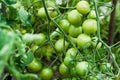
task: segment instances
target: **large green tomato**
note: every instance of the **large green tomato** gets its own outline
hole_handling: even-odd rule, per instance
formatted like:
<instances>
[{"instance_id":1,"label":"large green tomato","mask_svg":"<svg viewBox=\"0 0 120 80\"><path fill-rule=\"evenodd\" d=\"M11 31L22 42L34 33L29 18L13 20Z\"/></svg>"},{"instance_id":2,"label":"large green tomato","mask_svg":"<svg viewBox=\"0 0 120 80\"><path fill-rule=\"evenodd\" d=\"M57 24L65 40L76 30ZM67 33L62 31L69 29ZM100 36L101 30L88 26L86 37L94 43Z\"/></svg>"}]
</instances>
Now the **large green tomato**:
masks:
<instances>
[{"instance_id":1,"label":"large green tomato","mask_svg":"<svg viewBox=\"0 0 120 80\"><path fill-rule=\"evenodd\" d=\"M76 8L81 14L85 14L89 13L90 9L90 5L87 1L83 0L81 1L80 1L77 3Z\"/></svg>"},{"instance_id":2,"label":"large green tomato","mask_svg":"<svg viewBox=\"0 0 120 80\"><path fill-rule=\"evenodd\" d=\"M69 68L63 63L61 63L59 67L59 71L61 75L65 76L65 77L69 75Z\"/></svg>"},{"instance_id":3,"label":"large green tomato","mask_svg":"<svg viewBox=\"0 0 120 80\"><path fill-rule=\"evenodd\" d=\"M82 77L83 76L84 76L88 73L89 69L89 63L85 61L81 61L83 62L78 62L75 67L78 75Z\"/></svg>"},{"instance_id":4,"label":"large green tomato","mask_svg":"<svg viewBox=\"0 0 120 80\"><path fill-rule=\"evenodd\" d=\"M93 19L88 19L84 21L82 25L83 32L87 34L94 34L97 30L97 21Z\"/></svg>"},{"instance_id":5,"label":"large green tomato","mask_svg":"<svg viewBox=\"0 0 120 80\"><path fill-rule=\"evenodd\" d=\"M35 57L31 63L27 65L28 70L31 72L39 72L42 68L42 64L39 60L38 61Z\"/></svg>"},{"instance_id":6,"label":"large green tomato","mask_svg":"<svg viewBox=\"0 0 120 80\"><path fill-rule=\"evenodd\" d=\"M76 27L73 25L71 25L69 29L69 35L73 37L76 37L82 33L82 27L78 26L80 27Z\"/></svg>"},{"instance_id":7,"label":"large green tomato","mask_svg":"<svg viewBox=\"0 0 120 80\"><path fill-rule=\"evenodd\" d=\"M76 39L78 47L81 48L86 48L90 46L91 44L91 37L86 34L81 34L77 37L77 41Z\"/></svg>"},{"instance_id":8,"label":"large green tomato","mask_svg":"<svg viewBox=\"0 0 120 80\"><path fill-rule=\"evenodd\" d=\"M59 24L61 28L62 28L64 32L68 33L68 32L70 25L69 21L66 19L64 19L60 21Z\"/></svg>"},{"instance_id":9,"label":"large green tomato","mask_svg":"<svg viewBox=\"0 0 120 80\"><path fill-rule=\"evenodd\" d=\"M51 80L51 79L53 76L53 72L51 68L43 68L41 72L40 71L40 76L42 79L43 80Z\"/></svg>"},{"instance_id":10,"label":"large green tomato","mask_svg":"<svg viewBox=\"0 0 120 80\"><path fill-rule=\"evenodd\" d=\"M82 21L82 13L81 15L78 11L74 9L75 10L73 10L69 12L67 17L69 22L74 25L80 25Z\"/></svg>"},{"instance_id":11,"label":"large green tomato","mask_svg":"<svg viewBox=\"0 0 120 80\"><path fill-rule=\"evenodd\" d=\"M57 40L55 44L55 49L59 52L63 52L65 48L66 49L67 49L69 45L70 44L66 41L63 41L65 40L61 38L62 39Z\"/></svg>"}]
</instances>

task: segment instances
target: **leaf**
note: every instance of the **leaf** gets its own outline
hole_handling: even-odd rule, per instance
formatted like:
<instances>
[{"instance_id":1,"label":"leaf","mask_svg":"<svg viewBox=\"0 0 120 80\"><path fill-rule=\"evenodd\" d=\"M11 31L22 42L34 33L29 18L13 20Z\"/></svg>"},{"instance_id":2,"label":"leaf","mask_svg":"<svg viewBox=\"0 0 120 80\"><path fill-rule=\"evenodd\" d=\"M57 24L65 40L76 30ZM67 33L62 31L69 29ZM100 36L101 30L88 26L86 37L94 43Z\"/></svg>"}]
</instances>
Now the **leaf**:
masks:
<instances>
[{"instance_id":1,"label":"leaf","mask_svg":"<svg viewBox=\"0 0 120 80\"><path fill-rule=\"evenodd\" d=\"M16 0L2 0L4 3L9 5L14 4L18 1Z\"/></svg>"},{"instance_id":2,"label":"leaf","mask_svg":"<svg viewBox=\"0 0 120 80\"><path fill-rule=\"evenodd\" d=\"M9 10L7 13L8 15L8 19L11 20L16 20L18 17L18 10L12 6L8 6Z\"/></svg>"},{"instance_id":3,"label":"leaf","mask_svg":"<svg viewBox=\"0 0 120 80\"><path fill-rule=\"evenodd\" d=\"M28 12L22 7L21 7L18 13L19 13L19 17L22 23L27 26L31 26L30 21L30 14L28 14Z\"/></svg>"},{"instance_id":4,"label":"leaf","mask_svg":"<svg viewBox=\"0 0 120 80\"><path fill-rule=\"evenodd\" d=\"M25 65L24 66L32 62L34 58L34 57L33 53L29 52L25 54L24 54L21 60L21 61L23 64L21 65Z\"/></svg>"},{"instance_id":5,"label":"leaf","mask_svg":"<svg viewBox=\"0 0 120 80\"><path fill-rule=\"evenodd\" d=\"M7 34L5 34L0 28L0 43L1 41L0 46L0 51L4 46L5 45L10 42L9 41Z\"/></svg>"},{"instance_id":6,"label":"leaf","mask_svg":"<svg viewBox=\"0 0 120 80\"><path fill-rule=\"evenodd\" d=\"M6 25L6 21L5 18L1 12L0 14L0 26Z\"/></svg>"}]
</instances>

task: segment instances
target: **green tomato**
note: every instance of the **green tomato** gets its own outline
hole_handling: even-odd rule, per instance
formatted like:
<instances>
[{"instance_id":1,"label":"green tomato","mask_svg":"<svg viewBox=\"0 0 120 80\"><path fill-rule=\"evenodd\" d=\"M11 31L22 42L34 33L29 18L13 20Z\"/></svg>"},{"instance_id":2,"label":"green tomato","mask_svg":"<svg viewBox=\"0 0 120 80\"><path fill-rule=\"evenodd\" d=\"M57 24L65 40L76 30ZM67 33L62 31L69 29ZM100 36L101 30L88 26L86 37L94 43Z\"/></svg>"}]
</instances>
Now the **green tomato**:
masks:
<instances>
[{"instance_id":1,"label":"green tomato","mask_svg":"<svg viewBox=\"0 0 120 80\"><path fill-rule=\"evenodd\" d=\"M82 13L81 15L78 11L74 9L75 10L73 10L69 12L67 17L69 22L74 25L80 25L82 21Z\"/></svg>"},{"instance_id":2,"label":"green tomato","mask_svg":"<svg viewBox=\"0 0 120 80\"><path fill-rule=\"evenodd\" d=\"M61 28L62 28L64 32L68 33L68 32L70 25L69 21L65 19L64 19L60 21L59 24Z\"/></svg>"},{"instance_id":3,"label":"green tomato","mask_svg":"<svg viewBox=\"0 0 120 80\"><path fill-rule=\"evenodd\" d=\"M31 63L27 65L28 70L31 72L39 72L42 68L42 64L39 60L38 61L35 57Z\"/></svg>"},{"instance_id":4,"label":"green tomato","mask_svg":"<svg viewBox=\"0 0 120 80\"><path fill-rule=\"evenodd\" d=\"M33 42L37 44L38 45L39 45L43 44L46 40L46 35L42 33L37 34L33 34L27 33L23 35L23 41L27 43L29 43Z\"/></svg>"},{"instance_id":5,"label":"green tomato","mask_svg":"<svg viewBox=\"0 0 120 80\"><path fill-rule=\"evenodd\" d=\"M97 30L97 21L93 19L88 19L84 21L82 25L83 32L87 34L94 34Z\"/></svg>"},{"instance_id":6,"label":"green tomato","mask_svg":"<svg viewBox=\"0 0 120 80\"><path fill-rule=\"evenodd\" d=\"M91 76L87 79L90 80L98 80L95 76Z\"/></svg>"},{"instance_id":7,"label":"green tomato","mask_svg":"<svg viewBox=\"0 0 120 80\"><path fill-rule=\"evenodd\" d=\"M58 52L63 52L64 51L64 49L67 49L69 45L69 43L66 41L64 42L64 39L61 38L61 39L57 40L55 44L55 48ZM66 43L64 44L64 43Z\"/></svg>"},{"instance_id":8,"label":"green tomato","mask_svg":"<svg viewBox=\"0 0 120 80\"><path fill-rule=\"evenodd\" d=\"M83 62L78 62L75 67L78 75L82 77L83 76L84 76L88 73L89 67L89 63L85 61L81 61Z\"/></svg>"},{"instance_id":9,"label":"green tomato","mask_svg":"<svg viewBox=\"0 0 120 80\"><path fill-rule=\"evenodd\" d=\"M43 44L46 40L46 35L42 33L40 33L36 36L35 42L38 46L39 45ZM37 37L38 35L39 39L37 39Z\"/></svg>"},{"instance_id":10,"label":"green tomato","mask_svg":"<svg viewBox=\"0 0 120 80\"><path fill-rule=\"evenodd\" d=\"M92 43L93 47L96 47L96 49L100 49L102 45L102 43L100 42L97 43L98 39L97 37L93 37L92 40L93 38Z\"/></svg>"},{"instance_id":11,"label":"green tomato","mask_svg":"<svg viewBox=\"0 0 120 80\"><path fill-rule=\"evenodd\" d=\"M77 50L75 48L71 48L67 50L66 55L66 56L75 57L77 54Z\"/></svg>"},{"instance_id":12,"label":"green tomato","mask_svg":"<svg viewBox=\"0 0 120 80\"><path fill-rule=\"evenodd\" d=\"M91 10L89 14L88 13L88 18L95 19L96 18L96 14L95 10Z\"/></svg>"},{"instance_id":13,"label":"green tomato","mask_svg":"<svg viewBox=\"0 0 120 80\"><path fill-rule=\"evenodd\" d=\"M56 11L49 11L49 14L51 18L53 18L57 16L58 16L58 12Z\"/></svg>"},{"instance_id":14,"label":"green tomato","mask_svg":"<svg viewBox=\"0 0 120 80\"><path fill-rule=\"evenodd\" d=\"M90 5L87 1L83 0L81 1L79 1L76 6L76 9L82 14L86 14L90 12Z\"/></svg>"},{"instance_id":15,"label":"green tomato","mask_svg":"<svg viewBox=\"0 0 120 80\"><path fill-rule=\"evenodd\" d=\"M51 68L43 68L41 72L40 71L40 76L42 79L43 80L51 80L51 79L53 76L53 72Z\"/></svg>"},{"instance_id":16,"label":"green tomato","mask_svg":"<svg viewBox=\"0 0 120 80\"><path fill-rule=\"evenodd\" d=\"M70 70L70 74L72 77L76 77L77 76L77 72L75 67L72 67Z\"/></svg>"},{"instance_id":17,"label":"green tomato","mask_svg":"<svg viewBox=\"0 0 120 80\"><path fill-rule=\"evenodd\" d=\"M32 0L33 6L36 8L41 8L42 6L42 1L38 0Z\"/></svg>"},{"instance_id":18,"label":"green tomato","mask_svg":"<svg viewBox=\"0 0 120 80\"><path fill-rule=\"evenodd\" d=\"M73 58L69 56L67 56L64 58L64 62L63 62L68 68L73 67L75 63L73 62Z\"/></svg>"},{"instance_id":19,"label":"green tomato","mask_svg":"<svg viewBox=\"0 0 120 80\"><path fill-rule=\"evenodd\" d=\"M37 12L38 17L42 18L46 18L46 15L44 7L38 9L38 14Z\"/></svg>"},{"instance_id":20,"label":"green tomato","mask_svg":"<svg viewBox=\"0 0 120 80\"><path fill-rule=\"evenodd\" d=\"M59 67L59 71L61 75L65 76L65 77L69 75L69 68L63 63L61 63Z\"/></svg>"},{"instance_id":21,"label":"green tomato","mask_svg":"<svg viewBox=\"0 0 120 80\"><path fill-rule=\"evenodd\" d=\"M80 34L77 38L77 44L79 48L86 48L90 46L91 44L91 37L86 34Z\"/></svg>"},{"instance_id":22,"label":"green tomato","mask_svg":"<svg viewBox=\"0 0 120 80\"><path fill-rule=\"evenodd\" d=\"M46 3L47 7L54 7L52 8L56 7L55 3L53 1L49 0L47 0Z\"/></svg>"},{"instance_id":23,"label":"green tomato","mask_svg":"<svg viewBox=\"0 0 120 80\"><path fill-rule=\"evenodd\" d=\"M100 67L100 71L103 73L113 70L113 66L109 63L105 63L105 62L101 64Z\"/></svg>"},{"instance_id":24,"label":"green tomato","mask_svg":"<svg viewBox=\"0 0 120 80\"><path fill-rule=\"evenodd\" d=\"M78 35L82 33L82 27L78 26L80 27L76 27L73 25L71 25L69 29L69 35L73 37L77 37Z\"/></svg>"}]
</instances>

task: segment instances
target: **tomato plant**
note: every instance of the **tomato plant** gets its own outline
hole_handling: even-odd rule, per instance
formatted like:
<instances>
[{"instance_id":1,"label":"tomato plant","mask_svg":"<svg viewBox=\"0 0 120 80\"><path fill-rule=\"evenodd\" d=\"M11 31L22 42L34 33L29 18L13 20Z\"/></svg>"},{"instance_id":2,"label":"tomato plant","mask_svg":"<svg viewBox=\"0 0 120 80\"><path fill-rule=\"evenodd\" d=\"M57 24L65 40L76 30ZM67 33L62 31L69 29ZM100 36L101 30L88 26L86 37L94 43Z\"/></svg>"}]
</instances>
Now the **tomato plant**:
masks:
<instances>
[{"instance_id":1,"label":"tomato plant","mask_svg":"<svg viewBox=\"0 0 120 80\"><path fill-rule=\"evenodd\" d=\"M0 58L0 80L58 80L119 80L120 72L120 36L119 38L120 32L120 1L116 0L58 0L0 0Z\"/></svg>"}]
</instances>

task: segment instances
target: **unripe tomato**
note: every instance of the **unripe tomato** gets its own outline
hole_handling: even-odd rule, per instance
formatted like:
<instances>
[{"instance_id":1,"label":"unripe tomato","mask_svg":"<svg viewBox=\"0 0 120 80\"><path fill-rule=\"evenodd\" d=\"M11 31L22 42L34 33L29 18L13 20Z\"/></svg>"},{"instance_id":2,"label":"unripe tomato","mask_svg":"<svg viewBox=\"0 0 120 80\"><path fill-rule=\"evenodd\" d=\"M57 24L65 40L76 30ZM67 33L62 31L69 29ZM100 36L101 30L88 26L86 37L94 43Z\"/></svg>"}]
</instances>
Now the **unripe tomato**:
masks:
<instances>
[{"instance_id":1,"label":"unripe tomato","mask_svg":"<svg viewBox=\"0 0 120 80\"><path fill-rule=\"evenodd\" d=\"M82 13L81 15L78 11L74 9L75 10L73 10L69 12L67 17L69 22L74 25L80 25L82 21Z\"/></svg>"},{"instance_id":2,"label":"unripe tomato","mask_svg":"<svg viewBox=\"0 0 120 80\"><path fill-rule=\"evenodd\" d=\"M49 14L51 18L53 18L57 16L58 16L58 15L57 11L49 11Z\"/></svg>"},{"instance_id":3,"label":"unripe tomato","mask_svg":"<svg viewBox=\"0 0 120 80\"><path fill-rule=\"evenodd\" d=\"M66 56L75 57L77 53L77 50L74 48L69 48L66 53Z\"/></svg>"},{"instance_id":4,"label":"unripe tomato","mask_svg":"<svg viewBox=\"0 0 120 80\"><path fill-rule=\"evenodd\" d=\"M56 7L55 3L53 1L49 0L47 0L46 3L47 7L54 7L52 8Z\"/></svg>"},{"instance_id":5,"label":"unripe tomato","mask_svg":"<svg viewBox=\"0 0 120 80\"><path fill-rule=\"evenodd\" d=\"M93 19L88 19L84 21L82 25L83 32L87 34L92 34L96 32L97 30L97 21Z\"/></svg>"},{"instance_id":6,"label":"unripe tomato","mask_svg":"<svg viewBox=\"0 0 120 80\"><path fill-rule=\"evenodd\" d=\"M87 1L83 0L81 1L80 1L77 3L76 8L81 14L85 14L89 13L90 9L90 5Z\"/></svg>"},{"instance_id":7,"label":"unripe tomato","mask_svg":"<svg viewBox=\"0 0 120 80\"><path fill-rule=\"evenodd\" d=\"M75 63L73 62L73 58L69 56L67 56L64 58L64 62L63 62L68 68L73 67Z\"/></svg>"},{"instance_id":8,"label":"unripe tomato","mask_svg":"<svg viewBox=\"0 0 120 80\"><path fill-rule=\"evenodd\" d=\"M38 0L32 0L33 6L36 8L41 8L42 6L42 1Z\"/></svg>"},{"instance_id":9,"label":"unripe tomato","mask_svg":"<svg viewBox=\"0 0 120 80\"><path fill-rule=\"evenodd\" d=\"M78 62L75 67L78 75L82 77L83 76L84 76L88 73L89 67L89 63L85 61L81 61L83 62Z\"/></svg>"},{"instance_id":10,"label":"unripe tomato","mask_svg":"<svg viewBox=\"0 0 120 80\"><path fill-rule=\"evenodd\" d=\"M63 63L61 63L59 67L59 71L61 75L65 76L65 77L69 75L69 68Z\"/></svg>"},{"instance_id":11,"label":"unripe tomato","mask_svg":"<svg viewBox=\"0 0 120 80\"><path fill-rule=\"evenodd\" d=\"M80 34L77 38L77 43L78 47L82 48L86 48L90 46L91 44L91 37L86 34Z\"/></svg>"},{"instance_id":12,"label":"unripe tomato","mask_svg":"<svg viewBox=\"0 0 120 80\"><path fill-rule=\"evenodd\" d=\"M68 32L70 25L69 21L66 19L64 19L60 21L59 24L61 28L62 28L64 32L68 33Z\"/></svg>"},{"instance_id":13,"label":"unripe tomato","mask_svg":"<svg viewBox=\"0 0 120 80\"><path fill-rule=\"evenodd\" d=\"M113 70L113 66L109 63L102 63L100 66L100 71L103 73Z\"/></svg>"},{"instance_id":14,"label":"unripe tomato","mask_svg":"<svg viewBox=\"0 0 120 80\"><path fill-rule=\"evenodd\" d=\"M38 9L38 14L37 12L38 17L42 18L46 18L46 14L44 8L45 7L42 7Z\"/></svg>"},{"instance_id":15,"label":"unripe tomato","mask_svg":"<svg viewBox=\"0 0 120 80\"><path fill-rule=\"evenodd\" d=\"M41 72L40 73L40 77L44 80L51 80L51 79L53 76L53 72L51 68L43 68Z\"/></svg>"},{"instance_id":16,"label":"unripe tomato","mask_svg":"<svg viewBox=\"0 0 120 80\"><path fill-rule=\"evenodd\" d=\"M76 77L77 76L77 72L75 67L71 67L73 68L70 68L70 74L72 77Z\"/></svg>"},{"instance_id":17,"label":"unripe tomato","mask_svg":"<svg viewBox=\"0 0 120 80\"><path fill-rule=\"evenodd\" d=\"M91 10L88 15L87 17L93 19L95 19L96 18L96 14L95 10Z\"/></svg>"},{"instance_id":18,"label":"unripe tomato","mask_svg":"<svg viewBox=\"0 0 120 80\"><path fill-rule=\"evenodd\" d=\"M37 34L35 42L38 46L39 45L43 44L46 40L46 35L42 33L38 33L40 34ZM37 38L38 35L38 40Z\"/></svg>"},{"instance_id":19,"label":"unripe tomato","mask_svg":"<svg viewBox=\"0 0 120 80\"><path fill-rule=\"evenodd\" d=\"M82 27L78 26L80 27L76 27L73 25L71 25L69 29L69 35L73 37L76 37L82 33Z\"/></svg>"},{"instance_id":20,"label":"unripe tomato","mask_svg":"<svg viewBox=\"0 0 120 80\"><path fill-rule=\"evenodd\" d=\"M64 49L67 49L69 45L69 43L66 41L64 42L64 39L61 38L61 39L57 40L55 44L55 48L58 52L61 52L64 51ZM64 44L64 43L66 43Z\"/></svg>"},{"instance_id":21,"label":"unripe tomato","mask_svg":"<svg viewBox=\"0 0 120 80\"><path fill-rule=\"evenodd\" d=\"M42 68L42 64L39 60L38 61L35 57L31 63L27 65L27 67L30 72L37 72L41 70Z\"/></svg>"}]
</instances>

